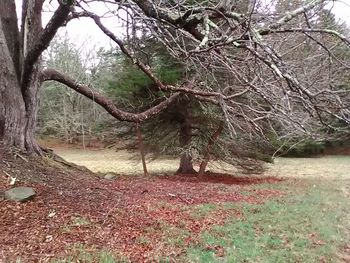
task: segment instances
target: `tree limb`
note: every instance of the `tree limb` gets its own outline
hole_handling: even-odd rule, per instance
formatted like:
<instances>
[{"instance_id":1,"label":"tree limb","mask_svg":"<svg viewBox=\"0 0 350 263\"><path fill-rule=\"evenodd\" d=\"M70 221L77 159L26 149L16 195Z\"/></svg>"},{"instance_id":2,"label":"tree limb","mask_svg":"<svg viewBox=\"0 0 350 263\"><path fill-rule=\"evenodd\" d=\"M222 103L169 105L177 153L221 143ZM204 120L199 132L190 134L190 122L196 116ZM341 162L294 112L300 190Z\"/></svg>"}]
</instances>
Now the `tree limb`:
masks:
<instances>
[{"instance_id":1,"label":"tree limb","mask_svg":"<svg viewBox=\"0 0 350 263\"><path fill-rule=\"evenodd\" d=\"M55 36L58 29L66 20L71 10L71 7L74 1L62 0L59 6L45 28L38 37L36 44L34 44L33 48L26 53L25 56L23 66L21 81L23 91L27 88L30 78L32 72L35 64L38 60L42 53L49 45L54 36Z\"/></svg>"},{"instance_id":2,"label":"tree limb","mask_svg":"<svg viewBox=\"0 0 350 263\"><path fill-rule=\"evenodd\" d=\"M18 80L20 76L20 44L18 27L17 22L17 18L15 2L14 0L8 0L6 1L0 1L0 18L5 36L7 44L16 72Z\"/></svg>"},{"instance_id":3,"label":"tree limb","mask_svg":"<svg viewBox=\"0 0 350 263\"><path fill-rule=\"evenodd\" d=\"M67 76L56 70L52 69L47 69L42 72L42 80L45 81L53 80L61 83L65 85L88 98L92 100L101 106L109 113L118 120L123 121L138 123L140 123L156 115L165 109L179 97L181 93L179 92L173 94L168 98L162 102L155 106L143 112L139 113L134 113L126 112L121 110L110 100L106 97L87 86L76 82L75 80Z\"/></svg>"},{"instance_id":4,"label":"tree limb","mask_svg":"<svg viewBox=\"0 0 350 263\"><path fill-rule=\"evenodd\" d=\"M329 0L313 0L308 3L298 8L291 12L287 12L287 14L281 18L275 23L271 24L267 29L277 29L301 14L311 10L312 9L318 5L319 5Z\"/></svg>"},{"instance_id":5,"label":"tree limb","mask_svg":"<svg viewBox=\"0 0 350 263\"><path fill-rule=\"evenodd\" d=\"M273 30L268 30L264 31L266 35L268 33L266 32L273 33L315 33L326 34L331 35L338 38L343 42L350 47L350 40L348 39L342 34L334 30L329 29L313 28L279 28L281 29Z\"/></svg>"},{"instance_id":6,"label":"tree limb","mask_svg":"<svg viewBox=\"0 0 350 263\"><path fill-rule=\"evenodd\" d=\"M237 97L240 97L249 92L249 88L231 95L227 96L219 92L197 90L193 89L192 85L188 85L191 87L179 87L171 85L166 85L160 81L150 68L143 63L137 58L133 55L131 51L126 47L121 39L120 39L107 28L102 24L100 17L90 12L84 11L77 13L72 13L70 17L73 19L80 17L88 17L93 19L96 24L101 30L105 34L118 45L122 52L141 70L154 82L161 91L166 91L181 92L185 93L199 96L204 97L219 97L225 100L230 100Z\"/></svg>"}]
</instances>

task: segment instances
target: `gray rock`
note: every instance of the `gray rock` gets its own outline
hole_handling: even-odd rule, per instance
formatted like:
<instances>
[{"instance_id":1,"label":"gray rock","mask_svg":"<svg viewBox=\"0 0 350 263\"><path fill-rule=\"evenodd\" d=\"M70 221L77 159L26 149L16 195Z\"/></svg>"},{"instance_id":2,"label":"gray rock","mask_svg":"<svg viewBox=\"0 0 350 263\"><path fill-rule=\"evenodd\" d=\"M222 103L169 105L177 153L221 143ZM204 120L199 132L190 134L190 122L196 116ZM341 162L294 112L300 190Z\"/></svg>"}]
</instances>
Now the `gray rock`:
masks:
<instances>
[{"instance_id":1,"label":"gray rock","mask_svg":"<svg viewBox=\"0 0 350 263\"><path fill-rule=\"evenodd\" d=\"M108 180L112 180L116 178L117 176L116 175L111 173L108 173L103 177Z\"/></svg>"},{"instance_id":2,"label":"gray rock","mask_svg":"<svg viewBox=\"0 0 350 263\"><path fill-rule=\"evenodd\" d=\"M4 193L5 199L20 202L24 202L29 200L33 198L36 194L33 188L27 187L16 187L9 190Z\"/></svg>"},{"instance_id":3,"label":"gray rock","mask_svg":"<svg viewBox=\"0 0 350 263\"><path fill-rule=\"evenodd\" d=\"M4 194L3 192L0 192L0 201L1 201L5 199Z\"/></svg>"}]
</instances>

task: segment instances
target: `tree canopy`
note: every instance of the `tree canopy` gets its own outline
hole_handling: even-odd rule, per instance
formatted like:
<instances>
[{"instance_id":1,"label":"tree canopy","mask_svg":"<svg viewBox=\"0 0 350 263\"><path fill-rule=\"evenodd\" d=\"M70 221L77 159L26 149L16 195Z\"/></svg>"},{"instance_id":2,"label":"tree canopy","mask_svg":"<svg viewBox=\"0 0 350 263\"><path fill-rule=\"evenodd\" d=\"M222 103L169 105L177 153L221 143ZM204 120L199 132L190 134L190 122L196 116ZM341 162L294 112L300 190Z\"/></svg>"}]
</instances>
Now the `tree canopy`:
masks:
<instances>
[{"instance_id":1,"label":"tree canopy","mask_svg":"<svg viewBox=\"0 0 350 263\"><path fill-rule=\"evenodd\" d=\"M192 114L198 109L204 112L213 111L219 124L223 121L224 133L233 140L239 141L245 138L250 142L275 139L307 137L318 140L349 133L349 72L348 57L350 43L348 39L349 33L345 26L337 24L334 17L325 9L330 0L296 1L292 3L284 1L150 1L146 0L114 1L74 1L62 0L50 2L53 15L42 29L43 0L24 0L18 26L15 0L0 3L0 37L1 69L0 136L5 144L13 145L25 150L38 153L42 152L34 137L39 105L39 86L46 81L56 81L83 95L101 106L117 120L141 124L168 109L171 104L180 104L182 119L180 130L183 145L188 144L193 131ZM119 101L113 99L84 79L79 80L70 72L63 72L53 64L43 64L42 54L50 45L59 28L79 19L90 19L117 47L114 80L108 84L111 89L117 87L115 94ZM133 92L144 92L151 87L153 96L146 97L147 103L138 104L131 108L120 102ZM111 30L105 22L108 17L120 25L121 30ZM192 102L200 103L201 107L191 108Z\"/></svg>"}]
</instances>

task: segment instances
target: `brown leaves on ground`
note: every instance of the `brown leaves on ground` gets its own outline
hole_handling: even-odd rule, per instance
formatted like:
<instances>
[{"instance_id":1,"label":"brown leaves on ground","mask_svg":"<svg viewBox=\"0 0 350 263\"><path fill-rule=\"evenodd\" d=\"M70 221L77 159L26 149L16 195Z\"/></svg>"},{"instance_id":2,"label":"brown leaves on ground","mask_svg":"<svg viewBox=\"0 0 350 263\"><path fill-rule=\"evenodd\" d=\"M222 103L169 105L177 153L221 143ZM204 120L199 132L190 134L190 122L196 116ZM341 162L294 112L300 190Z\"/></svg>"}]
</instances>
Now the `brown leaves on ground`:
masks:
<instances>
[{"instance_id":1,"label":"brown leaves on ground","mask_svg":"<svg viewBox=\"0 0 350 263\"><path fill-rule=\"evenodd\" d=\"M1 171L17 170L22 172L27 169L43 175L44 180L17 184L34 187L37 193L35 200L25 203L16 203L8 201L0 201L0 259L10 262L20 258L25 262L44 262L54 258L64 257L71 253L72 248L78 244L90 249L105 249L123 256L134 262L148 262L162 256L177 258L188 245L198 243L198 234L214 225L223 224L229 217L240 216L240 212L233 209L215 209L199 216L195 212L198 205L210 203L220 206L227 202L239 202L260 203L272 196L282 195L279 191L252 190L246 186L258 183L273 183L279 181L274 178L256 178L236 177L225 175L207 175L201 178L185 176L141 177L120 177L114 181L108 181L94 177L78 169L67 170L48 168L32 162L30 170L25 164L21 166L9 161L5 164L0 162L0 191L8 189L8 181ZM226 252L219 248L212 248L219 257ZM251 193L243 195L243 191ZM31 176L27 173L26 178Z\"/></svg>"},{"instance_id":2,"label":"brown leaves on ground","mask_svg":"<svg viewBox=\"0 0 350 263\"><path fill-rule=\"evenodd\" d=\"M225 249L221 246L215 245L217 246L210 246L209 244L206 248L206 250L213 251L217 257L224 257L225 255Z\"/></svg>"}]
</instances>

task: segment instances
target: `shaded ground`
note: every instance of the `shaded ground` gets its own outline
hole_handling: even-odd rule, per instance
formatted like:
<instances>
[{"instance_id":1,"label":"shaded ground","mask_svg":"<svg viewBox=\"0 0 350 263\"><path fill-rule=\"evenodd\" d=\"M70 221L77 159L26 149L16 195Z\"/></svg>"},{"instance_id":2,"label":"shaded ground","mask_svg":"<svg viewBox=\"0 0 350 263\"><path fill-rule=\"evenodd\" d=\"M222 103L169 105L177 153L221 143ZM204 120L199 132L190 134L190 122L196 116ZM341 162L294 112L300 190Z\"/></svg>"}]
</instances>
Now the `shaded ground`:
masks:
<instances>
[{"instance_id":1,"label":"shaded ground","mask_svg":"<svg viewBox=\"0 0 350 263\"><path fill-rule=\"evenodd\" d=\"M337 261L346 263L350 249L348 236L349 226L343 222L349 222L348 212L349 182L343 181L332 188L328 183L316 186L314 181L284 180L273 177L248 177L213 174L200 178L185 176L131 177L121 176L112 181L101 179L86 171L55 162L49 159L39 161L15 152L7 154L0 148L0 192L9 188L7 175L16 176L20 179L18 185L34 186L38 194L35 200L21 204L0 200L0 262L223 262L288 262L322 262ZM269 257L273 261L266 261Z\"/></svg>"}]
</instances>

